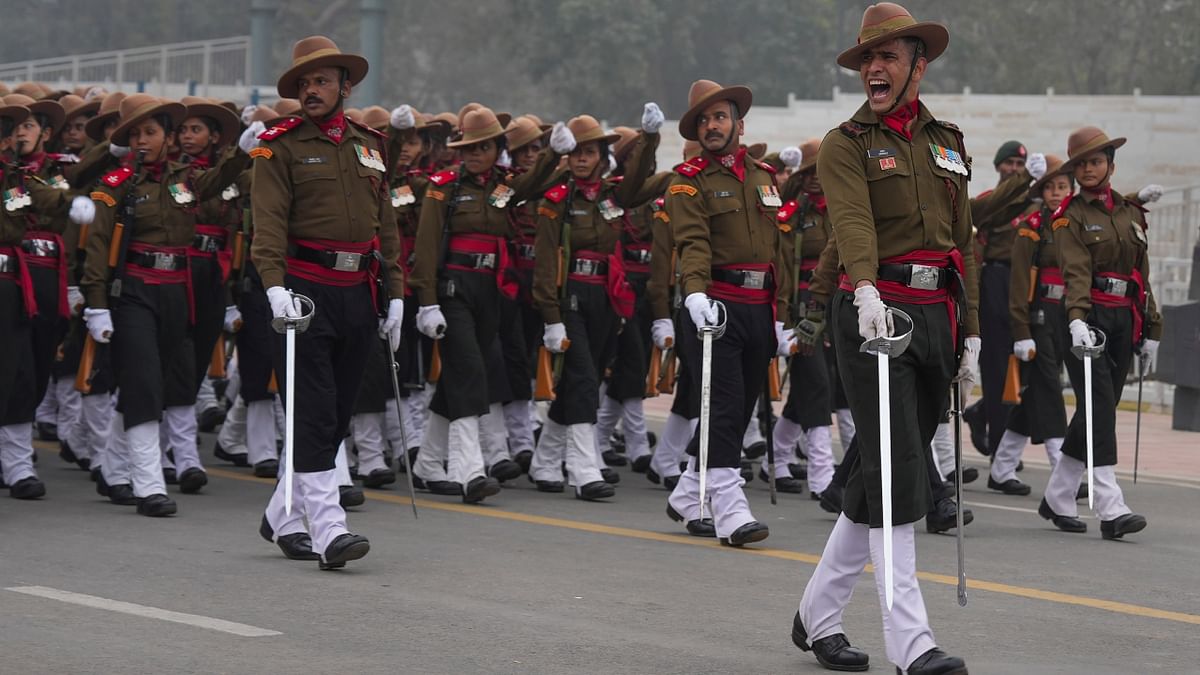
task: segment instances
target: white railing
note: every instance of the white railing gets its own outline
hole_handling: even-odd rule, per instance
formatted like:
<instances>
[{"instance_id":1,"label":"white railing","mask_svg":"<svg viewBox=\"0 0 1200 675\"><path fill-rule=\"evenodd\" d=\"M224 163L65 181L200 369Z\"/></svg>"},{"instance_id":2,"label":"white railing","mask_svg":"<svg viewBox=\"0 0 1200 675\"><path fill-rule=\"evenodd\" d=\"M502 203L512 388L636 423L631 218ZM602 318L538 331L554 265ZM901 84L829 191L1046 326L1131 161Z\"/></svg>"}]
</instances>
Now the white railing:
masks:
<instances>
[{"instance_id":1,"label":"white railing","mask_svg":"<svg viewBox=\"0 0 1200 675\"><path fill-rule=\"evenodd\" d=\"M1148 221L1150 225L1149 231L1150 279L1152 288L1159 305L1176 305L1188 302L1188 293L1193 264L1192 257L1194 247L1200 234L1200 185L1168 190L1160 201L1149 206Z\"/></svg>"}]
</instances>

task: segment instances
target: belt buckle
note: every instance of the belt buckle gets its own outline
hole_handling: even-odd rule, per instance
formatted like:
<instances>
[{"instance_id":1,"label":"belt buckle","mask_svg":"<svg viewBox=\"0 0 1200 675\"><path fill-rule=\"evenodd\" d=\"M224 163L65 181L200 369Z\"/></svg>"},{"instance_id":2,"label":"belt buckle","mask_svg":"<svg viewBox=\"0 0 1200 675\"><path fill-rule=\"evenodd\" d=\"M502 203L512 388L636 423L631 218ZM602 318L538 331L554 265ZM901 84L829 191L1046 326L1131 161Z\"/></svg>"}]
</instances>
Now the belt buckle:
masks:
<instances>
[{"instance_id":1,"label":"belt buckle","mask_svg":"<svg viewBox=\"0 0 1200 675\"><path fill-rule=\"evenodd\" d=\"M1044 298L1052 300L1061 300L1065 294L1065 286L1058 284L1046 284L1044 287L1044 292L1043 294Z\"/></svg>"},{"instance_id":2,"label":"belt buckle","mask_svg":"<svg viewBox=\"0 0 1200 675\"><path fill-rule=\"evenodd\" d=\"M767 273L764 271L747 270L742 272L743 278L741 286L746 289L757 290L763 290L766 286Z\"/></svg>"},{"instance_id":3,"label":"belt buckle","mask_svg":"<svg viewBox=\"0 0 1200 675\"><path fill-rule=\"evenodd\" d=\"M56 257L58 254L58 247L55 241L43 239L34 238L22 241L22 248L31 255L37 257Z\"/></svg>"},{"instance_id":4,"label":"belt buckle","mask_svg":"<svg viewBox=\"0 0 1200 675\"><path fill-rule=\"evenodd\" d=\"M163 252L152 252L151 254L153 261L152 268L156 270L165 271L174 271L175 267L175 255Z\"/></svg>"},{"instance_id":5,"label":"belt buckle","mask_svg":"<svg viewBox=\"0 0 1200 675\"><path fill-rule=\"evenodd\" d=\"M522 244L519 248L519 252L522 257L528 259L535 259L535 249L533 245L527 244Z\"/></svg>"},{"instance_id":6,"label":"belt buckle","mask_svg":"<svg viewBox=\"0 0 1200 675\"><path fill-rule=\"evenodd\" d=\"M1045 310L1039 309L1034 311L1031 317L1031 323L1034 325L1045 325Z\"/></svg>"},{"instance_id":7,"label":"belt buckle","mask_svg":"<svg viewBox=\"0 0 1200 675\"><path fill-rule=\"evenodd\" d=\"M940 278L940 268L932 266L913 264L911 267L911 274L909 283L907 285L911 288L925 290L937 290Z\"/></svg>"},{"instance_id":8,"label":"belt buckle","mask_svg":"<svg viewBox=\"0 0 1200 675\"><path fill-rule=\"evenodd\" d=\"M1122 279L1108 278L1107 282L1108 290L1110 294L1123 297L1127 294L1129 282Z\"/></svg>"},{"instance_id":9,"label":"belt buckle","mask_svg":"<svg viewBox=\"0 0 1200 675\"><path fill-rule=\"evenodd\" d=\"M17 268L16 257L5 254L0 254L0 272L9 273L15 272Z\"/></svg>"},{"instance_id":10,"label":"belt buckle","mask_svg":"<svg viewBox=\"0 0 1200 675\"><path fill-rule=\"evenodd\" d=\"M489 253L481 254L474 254L474 265L476 269L495 269L496 253Z\"/></svg>"},{"instance_id":11,"label":"belt buckle","mask_svg":"<svg viewBox=\"0 0 1200 675\"><path fill-rule=\"evenodd\" d=\"M361 254L349 252L337 252L335 256L333 269L337 271L348 272L358 272L360 268L362 258Z\"/></svg>"},{"instance_id":12,"label":"belt buckle","mask_svg":"<svg viewBox=\"0 0 1200 675\"><path fill-rule=\"evenodd\" d=\"M576 269L578 274L591 276L596 274L598 264L597 261L582 259L578 259L576 262Z\"/></svg>"}]
</instances>

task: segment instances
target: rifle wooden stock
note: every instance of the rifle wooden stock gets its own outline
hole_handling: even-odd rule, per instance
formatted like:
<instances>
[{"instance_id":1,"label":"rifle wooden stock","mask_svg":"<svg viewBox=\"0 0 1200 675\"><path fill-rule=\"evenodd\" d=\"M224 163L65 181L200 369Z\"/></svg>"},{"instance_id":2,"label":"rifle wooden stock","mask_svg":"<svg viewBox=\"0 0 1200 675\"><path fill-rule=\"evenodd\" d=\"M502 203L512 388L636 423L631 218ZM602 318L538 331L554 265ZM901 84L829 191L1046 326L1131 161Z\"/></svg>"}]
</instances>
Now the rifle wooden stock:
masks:
<instances>
[{"instance_id":1,"label":"rifle wooden stock","mask_svg":"<svg viewBox=\"0 0 1200 675\"><path fill-rule=\"evenodd\" d=\"M81 393L86 394L90 393L91 389L92 371L94 364L96 343L90 334L86 336L84 345L82 351L74 385L75 389Z\"/></svg>"},{"instance_id":2,"label":"rifle wooden stock","mask_svg":"<svg viewBox=\"0 0 1200 675\"><path fill-rule=\"evenodd\" d=\"M440 379L441 371L440 349L437 341L435 341L432 348L431 360L428 378L428 383L436 383Z\"/></svg>"},{"instance_id":3,"label":"rifle wooden stock","mask_svg":"<svg viewBox=\"0 0 1200 675\"><path fill-rule=\"evenodd\" d=\"M658 396L657 383L659 379L661 367L661 360L662 352L656 344L652 349L650 357L649 366L644 397L649 398Z\"/></svg>"},{"instance_id":4,"label":"rifle wooden stock","mask_svg":"<svg viewBox=\"0 0 1200 675\"><path fill-rule=\"evenodd\" d=\"M121 242L123 238L123 234L124 224L120 222L116 222L113 227L112 238L110 242L110 247L108 261L108 268L115 269L118 265L120 256Z\"/></svg>"},{"instance_id":5,"label":"rifle wooden stock","mask_svg":"<svg viewBox=\"0 0 1200 675\"><path fill-rule=\"evenodd\" d=\"M220 336L217 341L212 352L208 372L208 377L216 379L222 379L226 377L225 341L224 336Z\"/></svg>"},{"instance_id":6,"label":"rifle wooden stock","mask_svg":"<svg viewBox=\"0 0 1200 675\"><path fill-rule=\"evenodd\" d=\"M1037 289L1039 268L1036 266L1031 266L1030 270L1029 287L1027 303L1033 303L1035 298Z\"/></svg>"},{"instance_id":7,"label":"rifle wooden stock","mask_svg":"<svg viewBox=\"0 0 1200 675\"><path fill-rule=\"evenodd\" d=\"M772 357L768 366L768 387L770 400L774 402L782 400L781 385L780 376L777 357Z\"/></svg>"},{"instance_id":8,"label":"rifle wooden stock","mask_svg":"<svg viewBox=\"0 0 1200 675\"><path fill-rule=\"evenodd\" d=\"M534 399L538 401L552 401L556 399L555 382L561 371L562 365L561 355L555 355L542 345L538 350ZM564 339L562 344L564 353L570 346L569 340Z\"/></svg>"},{"instance_id":9,"label":"rifle wooden stock","mask_svg":"<svg viewBox=\"0 0 1200 675\"><path fill-rule=\"evenodd\" d=\"M1020 360L1013 354L1009 354L1008 366L1005 378L1002 401L1007 404L1020 404Z\"/></svg>"},{"instance_id":10,"label":"rifle wooden stock","mask_svg":"<svg viewBox=\"0 0 1200 675\"><path fill-rule=\"evenodd\" d=\"M662 364L660 368L661 374L657 384L657 389L659 393L669 395L673 393L676 377L676 360L673 348L668 348L664 354Z\"/></svg>"},{"instance_id":11,"label":"rifle wooden stock","mask_svg":"<svg viewBox=\"0 0 1200 675\"><path fill-rule=\"evenodd\" d=\"M236 271L242 270L244 262L244 235L243 231L239 229L234 233L234 237L231 260L231 268Z\"/></svg>"},{"instance_id":12,"label":"rifle wooden stock","mask_svg":"<svg viewBox=\"0 0 1200 675\"><path fill-rule=\"evenodd\" d=\"M89 230L88 224L81 224L79 227L79 234L77 242L77 250L85 250L86 246L86 241Z\"/></svg>"},{"instance_id":13,"label":"rifle wooden stock","mask_svg":"<svg viewBox=\"0 0 1200 675\"><path fill-rule=\"evenodd\" d=\"M278 381L276 375L273 370L267 387L269 393L275 394L279 393Z\"/></svg>"}]
</instances>

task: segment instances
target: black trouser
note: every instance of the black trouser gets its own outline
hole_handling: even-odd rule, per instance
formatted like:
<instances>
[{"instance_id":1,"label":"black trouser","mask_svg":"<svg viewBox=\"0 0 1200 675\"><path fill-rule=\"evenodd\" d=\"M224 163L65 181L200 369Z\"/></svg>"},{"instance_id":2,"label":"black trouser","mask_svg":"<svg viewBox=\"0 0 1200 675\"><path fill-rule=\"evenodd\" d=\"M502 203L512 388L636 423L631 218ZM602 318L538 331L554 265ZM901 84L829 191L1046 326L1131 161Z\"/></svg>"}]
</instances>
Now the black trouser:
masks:
<instances>
[{"instance_id":1,"label":"black trouser","mask_svg":"<svg viewBox=\"0 0 1200 675\"><path fill-rule=\"evenodd\" d=\"M1077 399L1077 407L1067 429L1062 450L1064 454L1086 463L1085 396L1093 395L1093 448L1095 466L1108 466L1117 464L1116 418L1116 405L1120 400L1129 370L1133 362L1132 313L1130 309L1102 307L1094 304L1087 322L1103 331L1107 337L1103 354L1092 361L1093 388L1087 393L1084 382L1084 369L1082 360L1071 355L1064 358L1068 374Z\"/></svg>"},{"instance_id":2,"label":"black trouser","mask_svg":"<svg viewBox=\"0 0 1200 675\"><path fill-rule=\"evenodd\" d=\"M502 297L500 301L500 329L499 333L508 388L511 396L509 400L527 401L533 398L533 355L540 342L542 331L542 321L539 313L530 305L521 299L511 300Z\"/></svg>"},{"instance_id":3,"label":"black trouser","mask_svg":"<svg viewBox=\"0 0 1200 675\"><path fill-rule=\"evenodd\" d=\"M195 398L195 387L192 381L194 351L188 337L189 309L186 284L147 284L131 275L125 275L122 296L115 301L112 311L113 333L110 350L119 392L117 410L124 415L124 425L126 429L148 422L159 421L163 408L177 401Z\"/></svg>"},{"instance_id":4,"label":"black trouser","mask_svg":"<svg viewBox=\"0 0 1200 675\"><path fill-rule=\"evenodd\" d=\"M726 300L727 325L723 337L713 340L711 370L708 467L713 468L739 468L744 432L766 382L768 364L777 351L777 344L774 333L772 307L768 304L745 304ZM680 312L682 319L681 331L677 336L679 342L687 345L684 354L688 369L694 374L696 388L700 387L702 359L702 344L689 312ZM689 455L699 456L699 427L686 450Z\"/></svg>"},{"instance_id":5,"label":"black trouser","mask_svg":"<svg viewBox=\"0 0 1200 675\"><path fill-rule=\"evenodd\" d=\"M391 364L388 360L388 356L381 340L377 339L375 345L368 346L365 361L364 374L355 401L353 414L383 413L386 409L386 401L394 397L391 379Z\"/></svg>"},{"instance_id":6,"label":"black trouser","mask_svg":"<svg viewBox=\"0 0 1200 675\"><path fill-rule=\"evenodd\" d=\"M1009 355L1013 353L1009 309L1010 266L1005 262L986 262L982 268L980 282L980 300L979 315L982 341L979 365L983 394L982 398L987 428L989 454L994 453L1003 435L1011 405L1003 403L1003 392Z\"/></svg>"},{"instance_id":7,"label":"black trouser","mask_svg":"<svg viewBox=\"0 0 1200 675\"><path fill-rule=\"evenodd\" d=\"M242 282L242 290L238 301L243 323L236 336L240 382L239 395L246 404L254 402L273 399L274 393L269 390L274 358L276 334L271 327L272 312L260 278L252 264L247 261Z\"/></svg>"},{"instance_id":8,"label":"black trouser","mask_svg":"<svg viewBox=\"0 0 1200 675\"><path fill-rule=\"evenodd\" d=\"M322 472L334 469L338 446L346 435L368 356L373 351L378 352L382 349L378 335L378 315L367 284L345 287L327 285L302 279L289 274L285 276L285 287L313 299L316 310L307 330L296 335L295 374L295 470L299 472ZM274 341L274 364L281 395L286 397L285 334L276 334Z\"/></svg>"},{"instance_id":9,"label":"black trouser","mask_svg":"<svg viewBox=\"0 0 1200 675\"><path fill-rule=\"evenodd\" d=\"M34 384L32 322L26 311L20 286L13 279L0 279L0 426L31 423L40 398L34 398Z\"/></svg>"},{"instance_id":10,"label":"black trouser","mask_svg":"<svg viewBox=\"0 0 1200 675\"><path fill-rule=\"evenodd\" d=\"M1061 304L1042 301L1030 307L1030 330L1036 346L1036 354L1034 360L1021 364L1021 403L1012 409L1007 428L1032 439L1033 443L1041 443L1050 438L1063 438L1066 431L1066 412L1061 383L1061 376L1064 359L1075 358L1069 354L1070 337L1066 327L1065 312Z\"/></svg>"},{"instance_id":11,"label":"black trouser","mask_svg":"<svg viewBox=\"0 0 1200 675\"><path fill-rule=\"evenodd\" d=\"M791 357L790 365L788 397L783 410L783 417L801 426L805 431L815 427L831 425L831 406L832 398L830 390L829 371L825 357L825 348L819 344L811 356L797 354Z\"/></svg>"},{"instance_id":12,"label":"black trouser","mask_svg":"<svg viewBox=\"0 0 1200 675\"><path fill-rule=\"evenodd\" d=\"M59 272L57 268L41 267L30 264L28 268L33 285L38 311L32 320L31 337L33 347L34 389L33 395L28 402L32 414L43 399L54 370L58 348L66 334L67 321L59 312L60 293Z\"/></svg>"},{"instance_id":13,"label":"black trouser","mask_svg":"<svg viewBox=\"0 0 1200 675\"><path fill-rule=\"evenodd\" d=\"M694 324L684 317L688 315L687 310L678 312L674 321L675 327L675 355L678 361L674 394L671 410L672 413L689 420L698 418L700 408L700 394L699 371L692 372L688 365L687 351L694 343L699 346L699 341L687 341L680 339L686 329L695 334Z\"/></svg>"},{"instance_id":14,"label":"black trouser","mask_svg":"<svg viewBox=\"0 0 1200 675\"><path fill-rule=\"evenodd\" d=\"M617 401L644 398L651 351L653 344L651 329L653 320L652 311L647 300L645 291L648 276L640 274L630 274L628 280L636 294L635 312L632 318L626 322L618 338L615 357L606 389L606 396Z\"/></svg>"},{"instance_id":15,"label":"black trouser","mask_svg":"<svg viewBox=\"0 0 1200 675\"><path fill-rule=\"evenodd\" d=\"M447 269L443 273L443 281L439 282L439 304L447 325L444 337L439 342L441 373L430 407L431 411L452 421L460 418L480 416L488 412L489 405L488 370L484 361L485 347L490 347L496 338L499 318L498 304L500 296L494 275L489 269L477 272Z\"/></svg>"},{"instance_id":16,"label":"black trouser","mask_svg":"<svg viewBox=\"0 0 1200 675\"><path fill-rule=\"evenodd\" d=\"M193 381L197 392L207 375L214 349L223 332L227 296L220 266L215 256L210 257L206 256L190 256L195 321L191 331L194 353L194 372Z\"/></svg>"},{"instance_id":17,"label":"black trouser","mask_svg":"<svg viewBox=\"0 0 1200 675\"><path fill-rule=\"evenodd\" d=\"M395 354L399 366L398 375L400 386L401 398L407 398L410 392L424 388L427 380L431 362L433 341L419 332L415 321L420 304L411 296L406 298L402 326L402 339L400 348Z\"/></svg>"},{"instance_id":18,"label":"black trouser","mask_svg":"<svg viewBox=\"0 0 1200 675\"><path fill-rule=\"evenodd\" d=\"M548 417L554 422L564 425L596 423L598 405L600 376L615 347L620 321L610 305L604 284L592 284L569 280L567 286L567 299L561 315L571 347L564 352L561 376L555 388L556 397L548 411Z\"/></svg>"},{"instance_id":19,"label":"black trouser","mask_svg":"<svg viewBox=\"0 0 1200 675\"><path fill-rule=\"evenodd\" d=\"M930 490L934 502L954 495L953 485L943 481L936 461L931 453L927 453L927 475L929 479ZM836 468L831 483L845 488L854 466L859 457L859 445L856 436L851 439L841 463ZM934 508L931 503L930 510Z\"/></svg>"},{"instance_id":20,"label":"black trouser","mask_svg":"<svg viewBox=\"0 0 1200 675\"><path fill-rule=\"evenodd\" d=\"M946 410L947 392L956 369L955 350L952 340L948 312L943 304L919 305L888 302L911 315L914 325L913 335L906 352L890 361L891 460L893 476L893 524L916 522L926 514L933 502L930 444ZM858 333L858 316L851 293L838 290L833 299L832 333L846 392L856 425L856 438L860 445L859 461L854 464L847 482L843 511L854 522L877 527L882 526L882 497L880 459L879 398L877 357L858 351L864 339Z\"/></svg>"}]
</instances>

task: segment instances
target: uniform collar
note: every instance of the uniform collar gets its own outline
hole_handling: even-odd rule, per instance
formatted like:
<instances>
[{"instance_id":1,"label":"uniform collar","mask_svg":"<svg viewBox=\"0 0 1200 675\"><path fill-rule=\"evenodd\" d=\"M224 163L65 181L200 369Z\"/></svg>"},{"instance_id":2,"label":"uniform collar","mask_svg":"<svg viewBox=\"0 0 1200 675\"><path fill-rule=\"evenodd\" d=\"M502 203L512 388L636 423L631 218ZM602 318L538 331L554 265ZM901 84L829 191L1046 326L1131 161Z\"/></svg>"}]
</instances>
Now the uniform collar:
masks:
<instances>
[{"instance_id":1,"label":"uniform collar","mask_svg":"<svg viewBox=\"0 0 1200 675\"><path fill-rule=\"evenodd\" d=\"M886 126L881 118L871 110L868 103L864 102L851 119L851 121L864 125ZM911 135L915 136L925 124L931 122L934 118L928 109L919 99L915 99L916 107L916 117L910 128Z\"/></svg>"},{"instance_id":2,"label":"uniform collar","mask_svg":"<svg viewBox=\"0 0 1200 675\"><path fill-rule=\"evenodd\" d=\"M23 171L30 174L38 174L42 171L46 158L46 153L43 151L39 151L20 158L20 165Z\"/></svg>"},{"instance_id":3,"label":"uniform collar","mask_svg":"<svg viewBox=\"0 0 1200 675\"><path fill-rule=\"evenodd\" d=\"M595 202L603 186L603 181L598 179L593 181L575 180L576 186L586 200Z\"/></svg>"},{"instance_id":4,"label":"uniform collar","mask_svg":"<svg viewBox=\"0 0 1200 675\"><path fill-rule=\"evenodd\" d=\"M736 152L722 155L716 155L706 150L702 153L710 162L709 166L713 167L717 170L724 168L734 175L739 181L744 182L746 175L746 163L747 149L744 147L740 147Z\"/></svg>"},{"instance_id":5,"label":"uniform collar","mask_svg":"<svg viewBox=\"0 0 1200 675\"><path fill-rule=\"evenodd\" d=\"M1110 212L1115 208L1116 204L1115 196L1110 184L1106 184L1104 187L1097 191L1086 189L1081 189L1079 194L1084 197L1086 202L1098 202Z\"/></svg>"}]
</instances>

